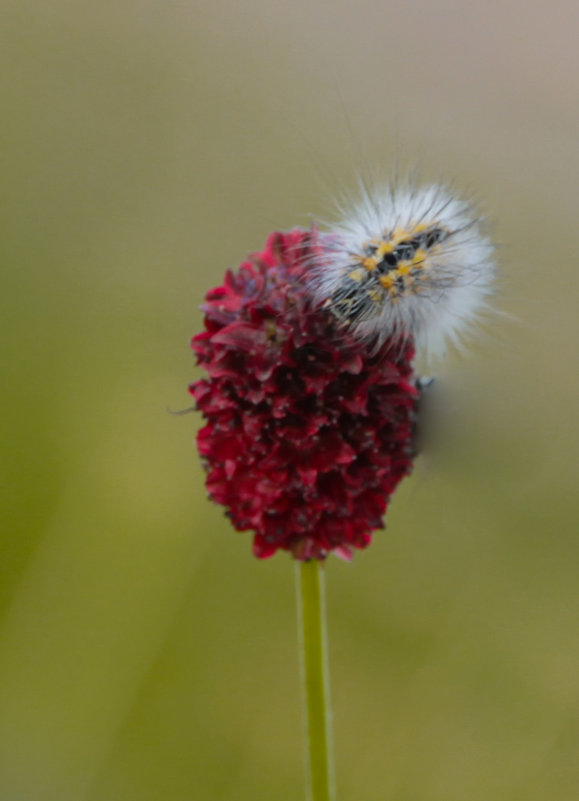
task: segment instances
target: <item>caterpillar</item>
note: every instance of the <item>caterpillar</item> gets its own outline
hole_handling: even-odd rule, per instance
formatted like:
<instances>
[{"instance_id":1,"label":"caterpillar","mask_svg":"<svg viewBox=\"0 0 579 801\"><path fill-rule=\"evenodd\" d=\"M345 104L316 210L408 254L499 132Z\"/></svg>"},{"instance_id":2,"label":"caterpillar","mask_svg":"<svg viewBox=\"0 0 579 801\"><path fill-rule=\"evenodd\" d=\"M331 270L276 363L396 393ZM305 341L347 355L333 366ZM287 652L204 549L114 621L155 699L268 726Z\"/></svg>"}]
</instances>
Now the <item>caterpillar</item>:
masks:
<instances>
[{"instance_id":1,"label":"caterpillar","mask_svg":"<svg viewBox=\"0 0 579 801\"><path fill-rule=\"evenodd\" d=\"M313 295L318 303L322 304L357 337L375 341L378 346L389 338L414 339L418 351L430 356L443 355L450 341L458 346L479 316L487 309L496 271L493 245L483 231L483 220L472 204L460 198L450 188L435 184L419 187L408 184L363 191L360 200L349 209L342 211L342 219L326 231L322 238L322 246L310 272Z\"/></svg>"}]
</instances>

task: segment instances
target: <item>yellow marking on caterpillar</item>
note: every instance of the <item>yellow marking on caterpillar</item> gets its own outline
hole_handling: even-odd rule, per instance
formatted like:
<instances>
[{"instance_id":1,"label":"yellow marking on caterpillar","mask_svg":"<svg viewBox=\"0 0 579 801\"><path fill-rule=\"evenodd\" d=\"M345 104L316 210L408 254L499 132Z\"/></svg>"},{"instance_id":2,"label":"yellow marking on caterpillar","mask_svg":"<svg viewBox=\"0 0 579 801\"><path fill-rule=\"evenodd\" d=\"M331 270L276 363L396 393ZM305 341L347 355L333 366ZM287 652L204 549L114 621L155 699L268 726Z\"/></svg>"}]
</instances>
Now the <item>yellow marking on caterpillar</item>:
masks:
<instances>
[{"instance_id":1,"label":"yellow marking on caterpillar","mask_svg":"<svg viewBox=\"0 0 579 801\"><path fill-rule=\"evenodd\" d=\"M413 267L412 261L403 261L405 262L400 262L398 267L393 271L396 277L400 276L404 276L408 275L411 271Z\"/></svg>"},{"instance_id":2,"label":"yellow marking on caterpillar","mask_svg":"<svg viewBox=\"0 0 579 801\"><path fill-rule=\"evenodd\" d=\"M348 274L348 278L358 283L362 282L366 276L366 274L363 268L359 267L352 271Z\"/></svg>"},{"instance_id":3,"label":"yellow marking on caterpillar","mask_svg":"<svg viewBox=\"0 0 579 801\"><path fill-rule=\"evenodd\" d=\"M385 275L379 277L379 282L384 288L389 289L393 287L395 281L395 277L392 272Z\"/></svg>"},{"instance_id":4,"label":"yellow marking on caterpillar","mask_svg":"<svg viewBox=\"0 0 579 801\"><path fill-rule=\"evenodd\" d=\"M425 222L414 225L412 229L412 233L415 234L419 233L432 227L433 226L426 224Z\"/></svg>"},{"instance_id":5,"label":"yellow marking on caterpillar","mask_svg":"<svg viewBox=\"0 0 579 801\"><path fill-rule=\"evenodd\" d=\"M378 244L378 248L375 255L382 257L387 254L392 252L395 247L395 241L385 241L383 240Z\"/></svg>"},{"instance_id":6,"label":"yellow marking on caterpillar","mask_svg":"<svg viewBox=\"0 0 579 801\"><path fill-rule=\"evenodd\" d=\"M393 247L412 238L416 231L416 229L412 228L405 229L397 227L394 231L392 236L392 240Z\"/></svg>"}]
</instances>

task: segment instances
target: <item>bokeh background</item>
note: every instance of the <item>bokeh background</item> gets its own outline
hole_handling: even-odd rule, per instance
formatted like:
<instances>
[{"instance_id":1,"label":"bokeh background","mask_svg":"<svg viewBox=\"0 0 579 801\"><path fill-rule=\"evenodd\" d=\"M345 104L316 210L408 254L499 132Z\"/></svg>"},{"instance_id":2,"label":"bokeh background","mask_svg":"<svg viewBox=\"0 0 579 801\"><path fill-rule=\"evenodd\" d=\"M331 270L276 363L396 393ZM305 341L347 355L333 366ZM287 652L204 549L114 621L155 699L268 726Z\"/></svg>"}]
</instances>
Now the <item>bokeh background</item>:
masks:
<instances>
[{"instance_id":1,"label":"bokeh background","mask_svg":"<svg viewBox=\"0 0 579 801\"><path fill-rule=\"evenodd\" d=\"M187 342L202 324L198 306L205 291L251 250L260 248L268 232L332 216L335 194L355 189L357 173L387 177L394 164L418 163L425 178L446 176L483 199L499 243L503 276L496 300L500 312L463 357L452 356L436 369L441 400L437 444L399 491L388 514L388 529L349 565L332 558L327 565L337 777L340 801L574 801L579 795L579 559L577 469L579 434L577 219L579 204L579 7L573 2L423 0L162 2L158 0L5 0L2 11L0 156L1 184L2 466L0 574L0 800L7 801L289 801L303 797L300 712L292 563L284 554L262 564L250 556L250 535L233 533L220 510L208 504L193 440L198 418L166 413L189 405L186 384L198 375Z\"/></svg>"}]
</instances>

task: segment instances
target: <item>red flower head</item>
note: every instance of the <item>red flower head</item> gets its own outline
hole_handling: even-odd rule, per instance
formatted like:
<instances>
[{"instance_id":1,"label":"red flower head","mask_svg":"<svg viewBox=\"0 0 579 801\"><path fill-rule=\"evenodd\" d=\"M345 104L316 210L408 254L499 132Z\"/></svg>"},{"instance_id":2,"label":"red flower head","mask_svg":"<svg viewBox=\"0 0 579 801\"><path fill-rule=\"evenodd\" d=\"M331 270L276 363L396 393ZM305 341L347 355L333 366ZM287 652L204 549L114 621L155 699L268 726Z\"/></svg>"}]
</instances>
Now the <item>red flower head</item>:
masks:
<instances>
[{"instance_id":1,"label":"red flower head","mask_svg":"<svg viewBox=\"0 0 579 801\"><path fill-rule=\"evenodd\" d=\"M351 335L326 306L313 303L306 279L312 263L319 261L325 239L315 231L295 230L286 234L272 233L263 251L252 255L235 273L228 271L223 285L208 292L204 306L206 331L194 337L191 345L208 377L191 384L190 391L208 423L199 431L197 443L207 469L206 485L210 498L224 506L236 530L254 530L253 551L258 558L268 557L281 548L290 551L297 559L325 558L330 551L349 559L353 548L365 548L371 541L371 531L382 527L388 501L401 478L412 470L413 430L418 396L411 363L414 353L412 342L389 339L377 347Z\"/></svg>"}]
</instances>

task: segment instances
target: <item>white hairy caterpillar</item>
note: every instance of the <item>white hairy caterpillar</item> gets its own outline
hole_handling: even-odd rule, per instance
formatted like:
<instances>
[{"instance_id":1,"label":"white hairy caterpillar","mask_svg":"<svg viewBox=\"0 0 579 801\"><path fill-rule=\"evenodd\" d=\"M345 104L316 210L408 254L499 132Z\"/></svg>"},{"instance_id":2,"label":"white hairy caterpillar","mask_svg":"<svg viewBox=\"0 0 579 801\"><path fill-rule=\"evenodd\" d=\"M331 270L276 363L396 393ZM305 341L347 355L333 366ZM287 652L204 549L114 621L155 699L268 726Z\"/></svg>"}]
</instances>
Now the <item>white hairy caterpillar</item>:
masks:
<instances>
[{"instance_id":1,"label":"white hairy caterpillar","mask_svg":"<svg viewBox=\"0 0 579 801\"><path fill-rule=\"evenodd\" d=\"M492 244L481 228L482 220L472 205L456 196L452 189L438 185L415 187L408 183L381 190L363 190L361 200L349 210L342 210L342 220L324 235L322 252L312 266L312 290L317 301L323 304L356 336L382 344L387 338L414 339L418 350L428 356L442 355L448 342L459 346L464 336L487 308L496 271Z\"/></svg>"}]
</instances>

